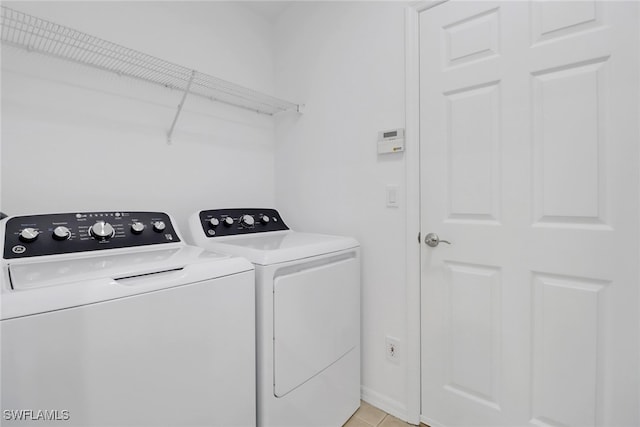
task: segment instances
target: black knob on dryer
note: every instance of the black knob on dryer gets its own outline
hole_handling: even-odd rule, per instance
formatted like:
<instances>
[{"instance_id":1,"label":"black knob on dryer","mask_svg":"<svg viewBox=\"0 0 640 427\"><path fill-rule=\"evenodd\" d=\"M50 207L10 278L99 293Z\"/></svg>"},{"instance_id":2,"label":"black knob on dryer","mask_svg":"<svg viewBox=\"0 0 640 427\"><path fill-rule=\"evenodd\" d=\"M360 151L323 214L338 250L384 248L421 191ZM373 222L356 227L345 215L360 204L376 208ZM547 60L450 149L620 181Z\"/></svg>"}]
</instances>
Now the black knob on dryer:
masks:
<instances>
[{"instance_id":1,"label":"black knob on dryer","mask_svg":"<svg viewBox=\"0 0 640 427\"><path fill-rule=\"evenodd\" d=\"M166 224L162 221L155 221L153 224L153 230L157 232L161 232L165 230L166 226Z\"/></svg>"},{"instance_id":2,"label":"black knob on dryer","mask_svg":"<svg viewBox=\"0 0 640 427\"><path fill-rule=\"evenodd\" d=\"M243 226L248 227L253 227L255 223L253 216L246 214L241 216L240 222Z\"/></svg>"},{"instance_id":3,"label":"black knob on dryer","mask_svg":"<svg viewBox=\"0 0 640 427\"><path fill-rule=\"evenodd\" d=\"M141 234L144 230L145 227L143 223L141 222L134 222L131 226L131 232L134 234Z\"/></svg>"},{"instance_id":4,"label":"black knob on dryer","mask_svg":"<svg viewBox=\"0 0 640 427\"><path fill-rule=\"evenodd\" d=\"M234 221L232 217L228 216L223 219L223 224L228 227L232 226L234 223Z\"/></svg>"},{"instance_id":5,"label":"black knob on dryer","mask_svg":"<svg viewBox=\"0 0 640 427\"><path fill-rule=\"evenodd\" d=\"M261 224L266 225L270 222L270 220L269 216L262 214L261 214L259 218Z\"/></svg>"},{"instance_id":6,"label":"black knob on dryer","mask_svg":"<svg viewBox=\"0 0 640 427\"><path fill-rule=\"evenodd\" d=\"M214 228L218 226L220 222L221 221L217 220L219 219L214 217L209 220L209 224Z\"/></svg>"}]
</instances>

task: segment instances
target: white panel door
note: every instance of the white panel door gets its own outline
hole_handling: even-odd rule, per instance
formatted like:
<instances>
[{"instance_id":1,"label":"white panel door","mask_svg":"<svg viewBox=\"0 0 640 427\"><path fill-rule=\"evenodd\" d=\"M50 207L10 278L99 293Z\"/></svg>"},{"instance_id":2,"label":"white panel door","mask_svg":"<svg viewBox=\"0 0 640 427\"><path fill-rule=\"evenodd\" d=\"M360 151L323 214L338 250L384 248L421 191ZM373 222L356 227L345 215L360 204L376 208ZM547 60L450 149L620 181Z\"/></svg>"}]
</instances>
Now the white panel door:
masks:
<instances>
[{"instance_id":1,"label":"white panel door","mask_svg":"<svg viewBox=\"0 0 640 427\"><path fill-rule=\"evenodd\" d=\"M433 426L638 426L638 363L639 209L638 8L637 2L472 2L450 1L420 13L420 83L422 278L422 419ZM424 244L426 233L437 233L444 242L433 248Z\"/></svg>"}]
</instances>

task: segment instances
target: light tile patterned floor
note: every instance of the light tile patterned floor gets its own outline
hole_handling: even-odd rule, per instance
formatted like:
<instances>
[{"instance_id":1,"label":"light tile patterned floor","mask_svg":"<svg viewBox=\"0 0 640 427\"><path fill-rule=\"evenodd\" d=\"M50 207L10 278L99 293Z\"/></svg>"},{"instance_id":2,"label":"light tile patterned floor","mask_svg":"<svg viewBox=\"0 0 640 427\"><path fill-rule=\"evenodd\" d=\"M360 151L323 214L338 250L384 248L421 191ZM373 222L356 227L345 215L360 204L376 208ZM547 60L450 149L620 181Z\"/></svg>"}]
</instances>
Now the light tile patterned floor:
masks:
<instances>
[{"instance_id":1,"label":"light tile patterned floor","mask_svg":"<svg viewBox=\"0 0 640 427\"><path fill-rule=\"evenodd\" d=\"M411 424L409 424L361 400L361 406L343 427L416 427ZM426 427L423 423L421 426Z\"/></svg>"}]
</instances>

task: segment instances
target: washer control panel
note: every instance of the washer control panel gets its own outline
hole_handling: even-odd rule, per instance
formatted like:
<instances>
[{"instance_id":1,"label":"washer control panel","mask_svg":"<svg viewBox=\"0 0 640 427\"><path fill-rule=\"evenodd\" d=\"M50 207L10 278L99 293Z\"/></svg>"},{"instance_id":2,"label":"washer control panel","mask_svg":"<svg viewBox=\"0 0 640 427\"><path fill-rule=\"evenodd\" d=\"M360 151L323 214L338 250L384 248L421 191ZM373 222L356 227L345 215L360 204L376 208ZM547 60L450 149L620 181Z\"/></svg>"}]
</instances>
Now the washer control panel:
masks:
<instances>
[{"instance_id":1,"label":"washer control panel","mask_svg":"<svg viewBox=\"0 0 640 427\"><path fill-rule=\"evenodd\" d=\"M256 233L272 231L288 230L289 229L283 221L278 212L273 209L258 209L249 208L245 209L222 209L201 211L199 215L201 224L204 232L207 237L215 237Z\"/></svg>"},{"instance_id":2,"label":"washer control panel","mask_svg":"<svg viewBox=\"0 0 640 427\"><path fill-rule=\"evenodd\" d=\"M50 214L12 217L6 223L4 249L4 259L10 259L81 252L97 250L132 247L156 244L173 243L180 241L168 215L161 212L122 212L91 212Z\"/></svg>"}]
</instances>

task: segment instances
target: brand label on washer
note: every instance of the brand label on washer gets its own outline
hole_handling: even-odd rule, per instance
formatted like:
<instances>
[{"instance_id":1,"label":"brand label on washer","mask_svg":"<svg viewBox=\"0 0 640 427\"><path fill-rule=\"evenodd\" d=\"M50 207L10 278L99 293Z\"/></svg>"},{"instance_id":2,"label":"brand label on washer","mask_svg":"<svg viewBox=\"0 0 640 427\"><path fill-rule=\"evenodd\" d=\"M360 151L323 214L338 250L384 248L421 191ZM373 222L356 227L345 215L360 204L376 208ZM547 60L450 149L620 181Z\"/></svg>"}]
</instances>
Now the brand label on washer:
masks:
<instances>
[{"instance_id":1,"label":"brand label on washer","mask_svg":"<svg viewBox=\"0 0 640 427\"><path fill-rule=\"evenodd\" d=\"M12 248L12 252L16 254L21 254L25 252L26 251L26 247L22 245L17 245Z\"/></svg>"}]
</instances>

